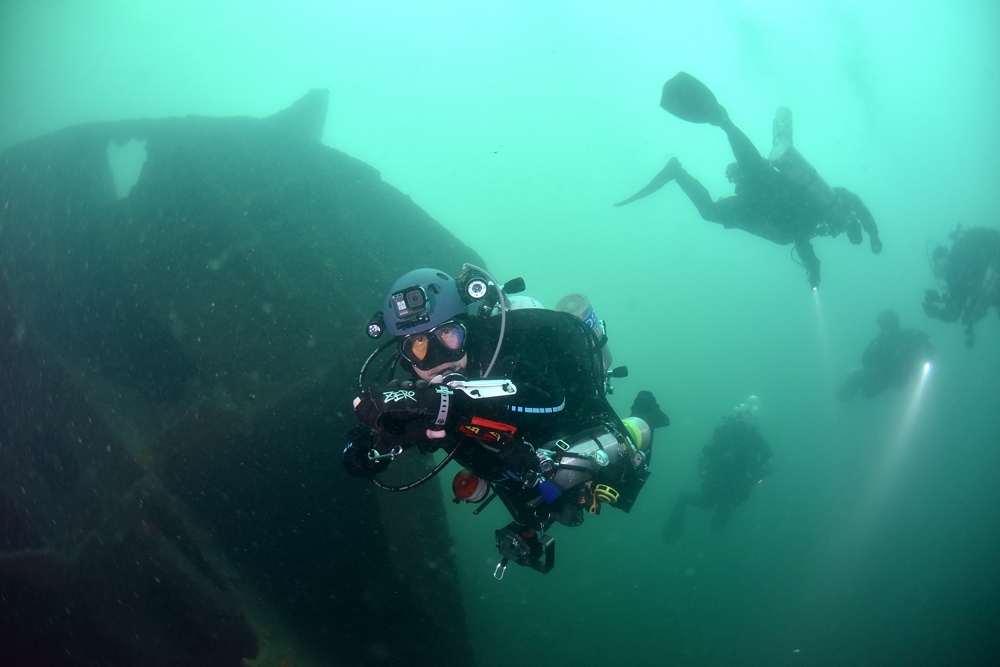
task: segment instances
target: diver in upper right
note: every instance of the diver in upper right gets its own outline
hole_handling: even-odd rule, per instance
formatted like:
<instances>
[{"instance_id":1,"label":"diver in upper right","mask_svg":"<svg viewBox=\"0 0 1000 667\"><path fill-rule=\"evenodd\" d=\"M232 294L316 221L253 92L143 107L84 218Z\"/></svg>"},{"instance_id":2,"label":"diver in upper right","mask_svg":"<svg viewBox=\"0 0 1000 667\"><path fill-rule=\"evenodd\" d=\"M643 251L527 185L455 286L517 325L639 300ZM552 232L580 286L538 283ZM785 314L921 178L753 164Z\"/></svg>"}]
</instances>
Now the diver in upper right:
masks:
<instances>
[{"instance_id":1,"label":"diver in upper right","mask_svg":"<svg viewBox=\"0 0 1000 667\"><path fill-rule=\"evenodd\" d=\"M1000 314L1000 230L990 228L976 227L963 230L960 225L949 236L953 241L951 250L939 245L933 252L933 270L935 277L945 283L943 294L935 290L926 290L922 308L928 316L952 323L960 318L965 327L965 345L972 348L975 341L973 327L976 322L986 316L990 307L996 307Z\"/></svg>"},{"instance_id":2,"label":"diver in upper right","mask_svg":"<svg viewBox=\"0 0 1000 667\"><path fill-rule=\"evenodd\" d=\"M862 229L869 234L871 251L877 255L883 248L875 221L859 197L843 188L831 188L792 145L791 111L783 107L777 109L773 127L773 148L768 159L763 158L745 134L735 126L712 92L701 82L685 72L680 72L664 84L660 107L683 120L714 125L726 132L736 161L727 167L726 176L735 186L735 196L713 200L705 187L683 169L676 158L672 158L647 186L631 197L614 205L621 206L650 195L672 180L676 181L706 221L719 223L728 228L738 228L781 245L793 244L813 289L818 287L820 280L820 263L810 242L816 236L837 236L844 231L853 245L863 241Z\"/></svg>"}]
</instances>

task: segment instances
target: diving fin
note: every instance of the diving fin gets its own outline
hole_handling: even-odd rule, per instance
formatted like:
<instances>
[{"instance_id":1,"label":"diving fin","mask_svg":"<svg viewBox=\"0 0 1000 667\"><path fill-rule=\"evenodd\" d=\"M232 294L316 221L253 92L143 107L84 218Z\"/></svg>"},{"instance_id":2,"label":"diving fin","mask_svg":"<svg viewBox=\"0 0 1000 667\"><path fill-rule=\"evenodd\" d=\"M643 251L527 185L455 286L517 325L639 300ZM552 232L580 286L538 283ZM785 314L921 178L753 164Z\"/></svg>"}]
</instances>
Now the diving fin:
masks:
<instances>
[{"instance_id":1,"label":"diving fin","mask_svg":"<svg viewBox=\"0 0 1000 667\"><path fill-rule=\"evenodd\" d=\"M676 157L672 157L668 162L666 166L643 188L638 192L625 200L616 203L612 206L618 207L628 204L652 194L661 188L670 181L675 179L680 168L680 164Z\"/></svg>"},{"instance_id":2,"label":"diving fin","mask_svg":"<svg viewBox=\"0 0 1000 667\"><path fill-rule=\"evenodd\" d=\"M682 71L666 82L663 87L660 106L665 110L680 119L695 123L707 123L719 126L728 121L728 114L725 110L717 101L713 93L699 80L687 73Z\"/></svg>"},{"instance_id":3,"label":"diving fin","mask_svg":"<svg viewBox=\"0 0 1000 667\"><path fill-rule=\"evenodd\" d=\"M631 407L630 416L641 418L653 429L669 426L670 422L669 417L662 411L653 394L649 391L641 390L637 395Z\"/></svg>"}]
</instances>

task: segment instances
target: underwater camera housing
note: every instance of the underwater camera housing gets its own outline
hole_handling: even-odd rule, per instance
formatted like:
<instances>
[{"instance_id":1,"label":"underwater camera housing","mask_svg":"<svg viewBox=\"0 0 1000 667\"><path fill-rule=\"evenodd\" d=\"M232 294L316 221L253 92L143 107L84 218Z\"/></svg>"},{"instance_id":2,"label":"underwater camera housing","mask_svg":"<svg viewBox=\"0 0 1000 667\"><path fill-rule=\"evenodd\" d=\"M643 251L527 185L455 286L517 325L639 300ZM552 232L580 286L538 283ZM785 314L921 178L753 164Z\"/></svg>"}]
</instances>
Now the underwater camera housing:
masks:
<instances>
[{"instance_id":1,"label":"underwater camera housing","mask_svg":"<svg viewBox=\"0 0 1000 667\"><path fill-rule=\"evenodd\" d=\"M502 579L509 561L513 560L517 565L530 567L544 574L549 572L553 568L555 553L554 539L547 535L519 525L514 521L503 528L496 530L496 545L502 558L501 562L497 565L494 576L497 580Z\"/></svg>"}]
</instances>

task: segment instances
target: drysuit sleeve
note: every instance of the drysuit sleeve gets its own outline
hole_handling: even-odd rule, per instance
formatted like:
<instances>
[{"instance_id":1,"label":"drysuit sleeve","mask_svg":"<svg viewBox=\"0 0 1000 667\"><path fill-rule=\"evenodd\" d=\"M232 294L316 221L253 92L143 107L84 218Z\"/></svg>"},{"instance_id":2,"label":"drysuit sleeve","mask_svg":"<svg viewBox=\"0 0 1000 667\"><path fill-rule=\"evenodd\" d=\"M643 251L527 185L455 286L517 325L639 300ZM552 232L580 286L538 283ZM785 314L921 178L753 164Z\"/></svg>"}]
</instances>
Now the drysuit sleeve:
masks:
<instances>
[{"instance_id":1,"label":"drysuit sleeve","mask_svg":"<svg viewBox=\"0 0 1000 667\"><path fill-rule=\"evenodd\" d=\"M859 196L843 188L836 188L839 192L856 216L864 231L869 235L871 249L874 254L880 254L882 247L882 243L879 237L878 229L873 217L869 210L862 201Z\"/></svg>"},{"instance_id":2,"label":"drysuit sleeve","mask_svg":"<svg viewBox=\"0 0 1000 667\"><path fill-rule=\"evenodd\" d=\"M559 413L566 406L566 393L559 376L544 349L540 349L524 350L518 355L516 366L509 375L517 388L517 392L501 403L495 403L490 406L493 416L520 414L546 415Z\"/></svg>"}]
</instances>

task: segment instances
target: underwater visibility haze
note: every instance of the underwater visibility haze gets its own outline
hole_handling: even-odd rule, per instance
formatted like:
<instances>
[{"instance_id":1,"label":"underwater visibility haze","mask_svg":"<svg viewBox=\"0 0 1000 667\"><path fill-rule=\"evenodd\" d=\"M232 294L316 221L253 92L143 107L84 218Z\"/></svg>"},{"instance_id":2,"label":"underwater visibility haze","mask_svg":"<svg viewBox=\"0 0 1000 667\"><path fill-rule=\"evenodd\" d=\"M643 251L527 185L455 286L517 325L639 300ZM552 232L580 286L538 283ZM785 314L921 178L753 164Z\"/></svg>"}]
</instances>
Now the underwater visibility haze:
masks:
<instances>
[{"instance_id":1,"label":"underwater visibility haze","mask_svg":"<svg viewBox=\"0 0 1000 667\"><path fill-rule=\"evenodd\" d=\"M944 288L930 261L956 227L1000 229L1000 5L993 1L655 2L215 2L7 0L0 5L0 604L0 645L27 664L238 664L275 665L379 664L571 665L996 665L1000 660L1000 323L996 307L975 324L975 346L966 346L962 324L927 317L924 290ZM652 391L672 423L658 432L649 478L631 513L606 511L574 528L556 525L557 565L548 575L514 566L497 582L494 530L510 520L499 502L480 512L449 502L456 463L418 492L390 495L344 473L340 459L361 363L375 347L364 326L397 276L427 265L458 275L464 262L484 265L501 281L524 277L527 294L551 309L567 293L584 293L606 326L614 363L628 366L609 401L624 416L638 390ZM720 128L681 120L660 107L662 85L680 71L698 77L766 158L777 108L792 110L795 146L827 183L855 192L871 212L885 247L877 254L840 236L813 239L824 277L814 291L792 247L704 220L677 183L618 208L674 156L716 199L734 194L725 172L734 152ZM680 535L666 530L678 494L699 490L701 453L724 417L753 396L771 466L722 527L692 503ZM889 311L934 349L926 369L879 393L837 398ZM429 464L409 451L414 478Z\"/></svg>"}]
</instances>

